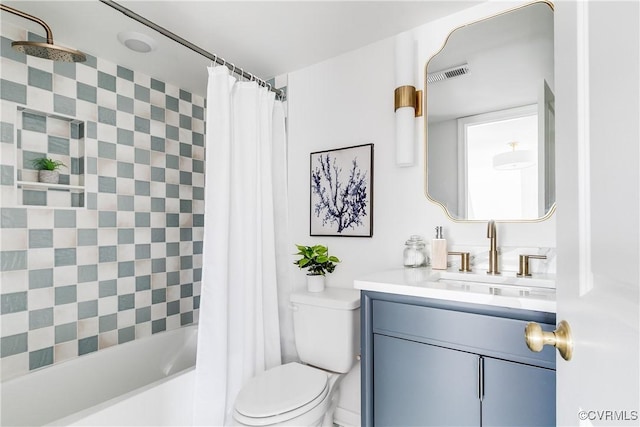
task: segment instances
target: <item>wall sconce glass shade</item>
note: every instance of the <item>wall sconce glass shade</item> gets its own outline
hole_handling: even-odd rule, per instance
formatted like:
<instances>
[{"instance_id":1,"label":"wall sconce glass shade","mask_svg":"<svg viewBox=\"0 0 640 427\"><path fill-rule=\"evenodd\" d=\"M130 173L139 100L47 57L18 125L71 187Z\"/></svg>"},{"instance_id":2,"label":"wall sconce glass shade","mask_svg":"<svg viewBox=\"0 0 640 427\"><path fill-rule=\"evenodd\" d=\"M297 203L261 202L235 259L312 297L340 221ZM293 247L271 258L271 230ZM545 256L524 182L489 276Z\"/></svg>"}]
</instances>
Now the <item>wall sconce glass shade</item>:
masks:
<instances>
[{"instance_id":1,"label":"wall sconce glass shade","mask_svg":"<svg viewBox=\"0 0 640 427\"><path fill-rule=\"evenodd\" d=\"M396 36L395 53L395 80L396 86L395 95L396 149L396 165L402 167L413 166L415 162L415 153L416 149L415 138L415 116L416 92L414 84L414 73L415 69L414 62L415 57L413 36L409 31Z\"/></svg>"}]
</instances>

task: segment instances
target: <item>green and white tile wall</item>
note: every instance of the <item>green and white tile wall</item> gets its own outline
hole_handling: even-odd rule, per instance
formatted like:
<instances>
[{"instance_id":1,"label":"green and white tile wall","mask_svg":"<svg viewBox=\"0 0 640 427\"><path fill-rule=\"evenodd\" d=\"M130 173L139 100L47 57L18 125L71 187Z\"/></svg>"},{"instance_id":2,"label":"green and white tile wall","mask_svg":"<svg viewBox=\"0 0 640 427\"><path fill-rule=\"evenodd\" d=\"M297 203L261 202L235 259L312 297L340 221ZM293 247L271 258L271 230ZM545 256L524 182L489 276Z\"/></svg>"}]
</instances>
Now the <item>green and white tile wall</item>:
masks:
<instances>
[{"instance_id":1,"label":"green and white tile wall","mask_svg":"<svg viewBox=\"0 0 640 427\"><path fill-rule=\"evenodd\" d=\"M5 26L2 30L0 68L0 195L1 199L0 218L1 378L5 379L132 340L197 322L200 290L204 208L204 98L92 55L82 64L57 63L16 53L10 46L11 41L26 36L17 29ZM20 107L75 118L84 122L84 164L75 170L83 173L86 196L83 208L57 208L20 206L16 186L20 138L16 125ZM29 33L31 41L39 37Z\"/></svg>"}]
</instances>

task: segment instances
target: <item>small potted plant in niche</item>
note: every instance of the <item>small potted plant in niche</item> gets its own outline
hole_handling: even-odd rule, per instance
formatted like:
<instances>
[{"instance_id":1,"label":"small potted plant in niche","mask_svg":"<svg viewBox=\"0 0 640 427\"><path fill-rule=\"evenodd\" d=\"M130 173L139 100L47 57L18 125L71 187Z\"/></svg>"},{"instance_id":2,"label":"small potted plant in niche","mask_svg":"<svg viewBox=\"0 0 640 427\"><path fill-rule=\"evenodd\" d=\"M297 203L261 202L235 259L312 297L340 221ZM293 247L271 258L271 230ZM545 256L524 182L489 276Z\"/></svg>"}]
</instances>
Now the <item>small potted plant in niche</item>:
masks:
<instances>
[{"instance_id":1,"label":"small potted plant in niche","mask_svg":"<svg viewBox=\"0 0 640 427\"><path fill-rule=\"evenodd\" d=\"M35 169L39 171L38 174L38 181L44 183L53 184L57 184L59 181L59 169L62 167L66 167L63 162L45 157L37 158L32 160L33 165Z\"/></svg>"},{"instance_id":2,"label":"small potted plant in niche","mask_svg":"<svg viewBox=\"0 0 640 427\"><path fill-rule=\"evenodd\" d=\"M309 292L320 292L324 290L326 273L331 273L335 270L336 264L341 261L336 257L329 255L327 247L322 245L306 246L295 244L299 252L295 255L300 255L301 258L293 262L301 269L307 269L307 288Z\"/></svg>"}]
</instances>

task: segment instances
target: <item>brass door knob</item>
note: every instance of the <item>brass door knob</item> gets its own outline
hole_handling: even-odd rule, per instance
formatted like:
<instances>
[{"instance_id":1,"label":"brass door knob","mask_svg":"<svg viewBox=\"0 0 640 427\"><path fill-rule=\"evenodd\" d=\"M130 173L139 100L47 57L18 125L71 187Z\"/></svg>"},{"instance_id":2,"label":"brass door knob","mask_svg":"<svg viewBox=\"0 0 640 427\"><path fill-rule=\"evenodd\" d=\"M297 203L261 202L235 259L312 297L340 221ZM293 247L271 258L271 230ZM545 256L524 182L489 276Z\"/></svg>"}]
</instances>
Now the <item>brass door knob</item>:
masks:
<instances>
[{"instance_id":1,"label":"brass door knob","mask_svg":"<svg viewBox=\"0 0 640 427\"><path fill-rule=\"evenodd\" d=\"M543 331L541 327L538 323L532 322L528 323L525 329L525 340L529 349L535 352L539 352L543 350L544 345L551 345L557 348L561 356L568 361L571 359L573 350L573 343L571 335L571 330L568 322L562 320L558 325L555 331L551 332Z\"/></svg>"}]
</instances>

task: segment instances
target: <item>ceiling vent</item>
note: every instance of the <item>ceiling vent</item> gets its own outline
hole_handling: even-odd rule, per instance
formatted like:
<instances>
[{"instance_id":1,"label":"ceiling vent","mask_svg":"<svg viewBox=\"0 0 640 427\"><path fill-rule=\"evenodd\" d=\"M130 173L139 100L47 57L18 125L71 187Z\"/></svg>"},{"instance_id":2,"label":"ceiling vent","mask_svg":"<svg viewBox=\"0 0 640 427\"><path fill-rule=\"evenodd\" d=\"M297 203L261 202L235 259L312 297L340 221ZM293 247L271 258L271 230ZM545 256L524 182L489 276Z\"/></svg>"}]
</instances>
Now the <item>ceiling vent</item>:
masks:
<instances>
[{"instance_id":1,"label":"ceiling vent","mask_svg":"<svg viewBox=\"0 0 640 427\"><path fill-rule=\"evenodd\" d=\"M440 71L427 74L427 83L429 84L438 82L460 76L467 74L470 72L468 64L465 64L448 69Z\"/></svg>"}]
</instances>

